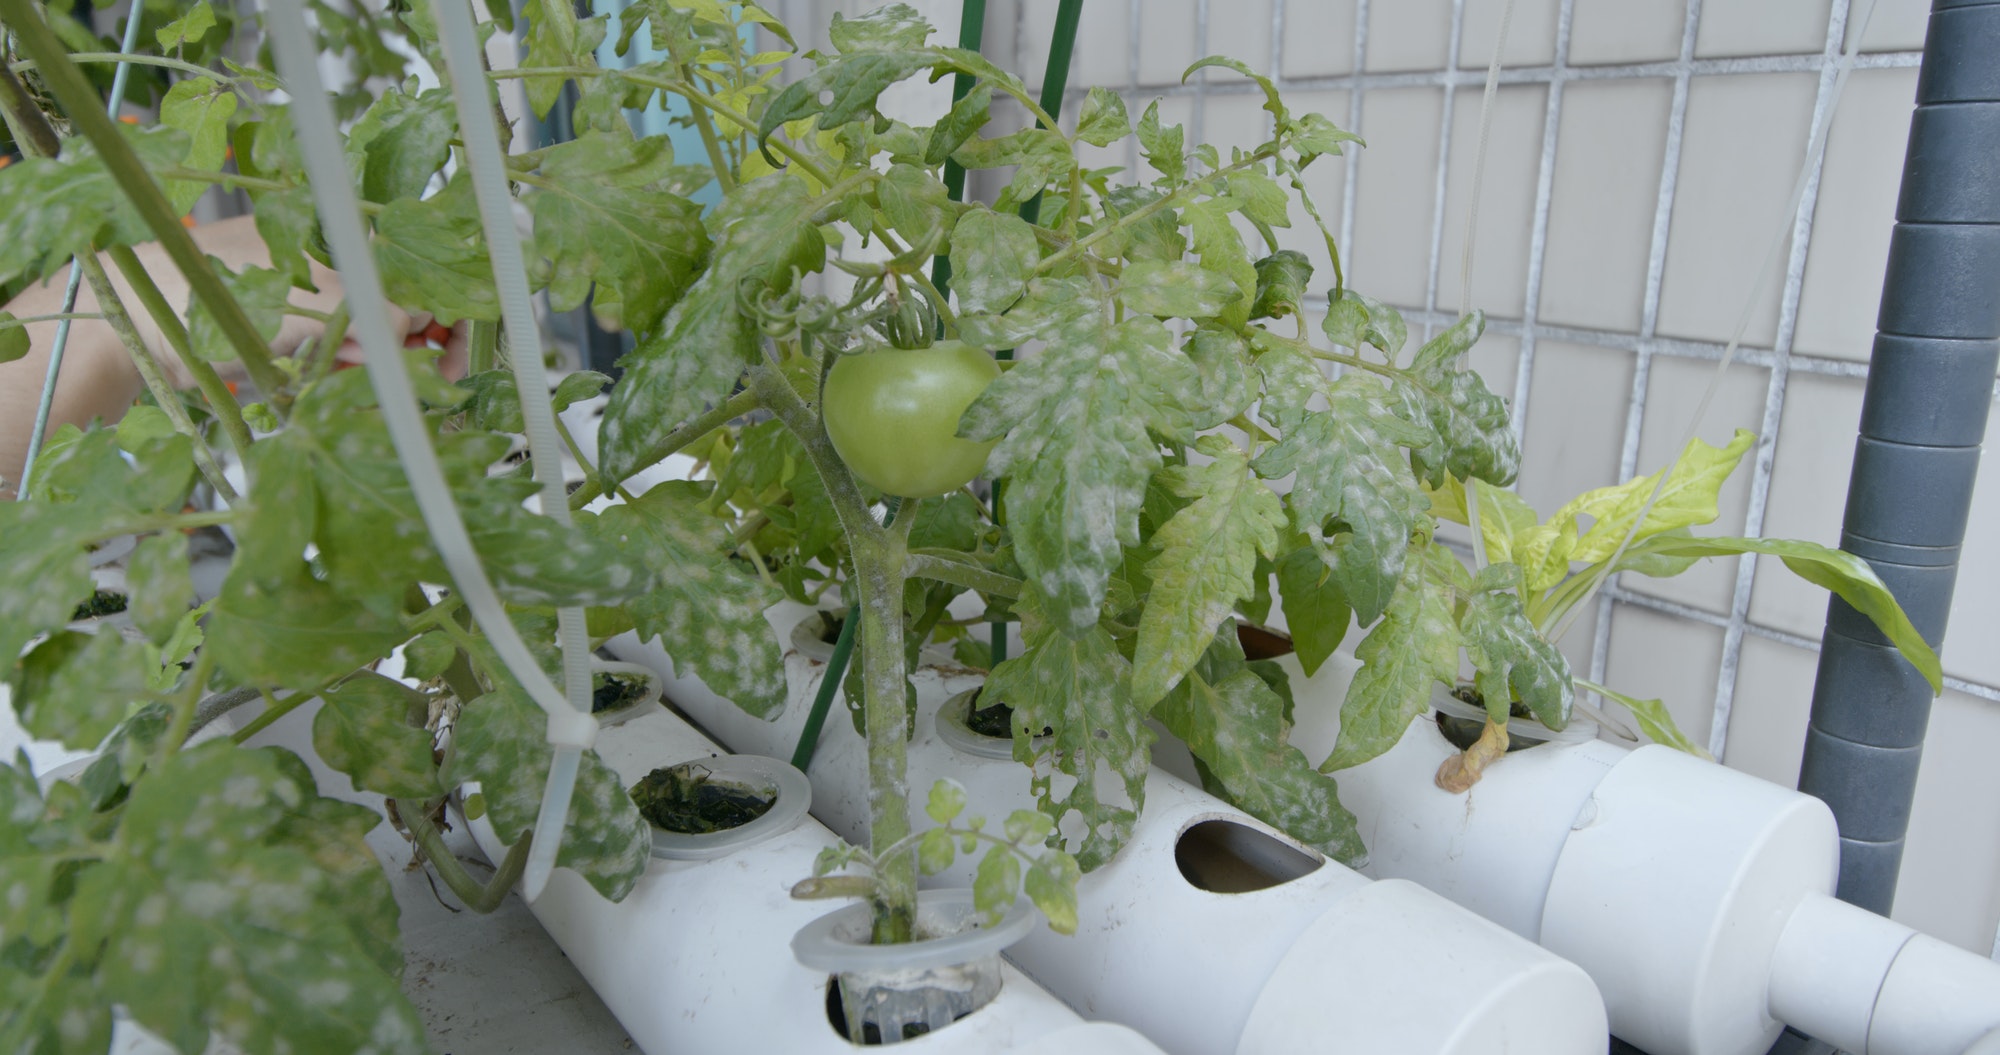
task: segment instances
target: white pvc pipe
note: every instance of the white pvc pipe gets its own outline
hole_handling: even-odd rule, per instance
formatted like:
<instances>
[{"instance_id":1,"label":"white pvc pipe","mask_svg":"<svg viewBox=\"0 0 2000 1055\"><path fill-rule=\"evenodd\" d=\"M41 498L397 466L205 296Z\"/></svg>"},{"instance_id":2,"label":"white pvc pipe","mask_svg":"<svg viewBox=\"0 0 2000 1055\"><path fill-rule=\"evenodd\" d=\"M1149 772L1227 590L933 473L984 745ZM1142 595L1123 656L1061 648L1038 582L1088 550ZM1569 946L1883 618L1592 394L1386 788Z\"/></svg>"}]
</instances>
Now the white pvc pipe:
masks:
<instances>
[{"instance_id":1,"label":"white pvc pipe","mask_svg":"<svg viewBox=\"0 0 2000 1055\"><path fill-rule=\"evenodd\" d=\"M623 902L609 903L573 872L558 872L530 908L643 1051L658 1055L692 1052L742 1052L831 1055L855 1049L829 1025L826 1008L827 974L802 967L794 958L790 940L801 927L839 906L832 903L793 900L790 885L810 875L816 855L839 838L807 816L795 826L715 859L654 860ZM1084 1026L1076 1013L1019 972L1005 965L1002 992L991 1004L944 1030L894 1046L910 1055L1103 1052L1107 1055L1159 1055L1159 1050L1123 1029ZM720 749L670 712L656 708L606 734L599 753L627 785L655 767L720 755ZM485 819L470 822L470 830L488 856L496 859L506 851Z\"/></svg>"},{"instance_id":2,"label":"white pvc pipe","mask_svg":"<svg viewBox=\"0 0 2000 1055\"><path fill-rule=\"evenodd\" d=\"M1280 1055L1315 1050L1460 1053L1530 1051L1551 1055L1605 1051L1607 1029L1600 998L1583 972L1417 885L1373 883L1157 767L1148 775L1146 807L1123 851L1079 884L1079 931L1070 937L1039 930L1008 951L1009 958L1070 1003L1139 1028L1174 1055ZM920 799L938 778L955 778L991 825L1016 808L1033 808L1028 769L1008 759L987 758L956 750L940 732L939 710L946 698L980 683L977 674L929 667L911 673L918 695L917 733L908 749L910 789ZM726 745L756 753L789 756L825 667L794 649L786 655L789 692L786 711L775 723L752 717L690 677L669 675L667 697ZM825 726L811 768L815 817L852 840L867 833L866 745L837 703ZM1177 862L1185 832L1211 821L1236 855L1219 863L1295 877L1261 889L1223 893L1191 883ZM625 634L608 645L620 657L671 672L670 658L655 644ZM811 611L787 602L769 612L780 641ZM928 884L963 885L971 880L976 858L962 858Z\"/></svg>"},{"instance_id":3,"label":"white pvc pipe","mask_svg":"<svg viewBox=\"0 0 2000 1055\"><path fill-rule=\"evenodd\" d=\"M416 501L442 561L473 616L505 666L531 698L549 714L548 737L555 750L523 888L530 900L538 894L553 866L581 753L595 737L597 724L565 698L536 663L505 611L473 548L434 451L402 358L400 338L390 328L380 279L348 171L334 117L319 74L317 58L298 0L275 0L267 5L269 40L290 91L298 139L329 247L344 284L352 320L351 329L364 351L369 377Z\"/></svg>"}]
</instances>

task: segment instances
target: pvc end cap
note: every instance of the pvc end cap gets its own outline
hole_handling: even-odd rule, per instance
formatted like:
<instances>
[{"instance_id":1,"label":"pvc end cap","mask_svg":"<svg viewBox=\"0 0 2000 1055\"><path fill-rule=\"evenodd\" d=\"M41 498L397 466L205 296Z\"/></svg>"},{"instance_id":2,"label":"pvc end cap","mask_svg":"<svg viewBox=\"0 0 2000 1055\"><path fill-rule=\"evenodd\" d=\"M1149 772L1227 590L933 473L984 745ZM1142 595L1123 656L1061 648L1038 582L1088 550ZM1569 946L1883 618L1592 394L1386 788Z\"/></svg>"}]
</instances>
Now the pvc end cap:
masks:
<instances>
[{"instance_id":1,"label":"pvc end cap","mask_svg":"<svg viewBox=\"0 0 2000 1055\"><path fill-rule=\"evenodd\" d=\"M600 728L599 723L590 715L565 706L548 713L546 736L549 744L554 747L573 747L580 751L590 749L594 744Z\"/></svg>"}]
</instances>

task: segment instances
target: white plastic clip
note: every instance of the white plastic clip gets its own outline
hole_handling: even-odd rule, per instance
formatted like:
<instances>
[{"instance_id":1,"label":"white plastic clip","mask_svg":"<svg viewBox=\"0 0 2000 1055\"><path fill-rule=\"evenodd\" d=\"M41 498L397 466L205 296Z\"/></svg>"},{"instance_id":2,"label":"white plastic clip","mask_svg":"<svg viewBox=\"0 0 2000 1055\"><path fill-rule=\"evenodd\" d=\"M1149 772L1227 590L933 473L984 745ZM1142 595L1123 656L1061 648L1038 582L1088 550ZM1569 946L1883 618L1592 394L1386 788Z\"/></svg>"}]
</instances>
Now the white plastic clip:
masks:
<instances>
[{"instance_id":1,"label":"white plastic clip","mask_svg":"<svg viewBox=\"0 0 2000 1055\"><path fill-rule=\"evenodd\" d=\"M596 719L589 715L573 709L562 708L549 711L547 719L547 740L550 745L557 748L572 747L580 750L588 750L593 746L600 727Z\"/></svg>"}]
</instances>

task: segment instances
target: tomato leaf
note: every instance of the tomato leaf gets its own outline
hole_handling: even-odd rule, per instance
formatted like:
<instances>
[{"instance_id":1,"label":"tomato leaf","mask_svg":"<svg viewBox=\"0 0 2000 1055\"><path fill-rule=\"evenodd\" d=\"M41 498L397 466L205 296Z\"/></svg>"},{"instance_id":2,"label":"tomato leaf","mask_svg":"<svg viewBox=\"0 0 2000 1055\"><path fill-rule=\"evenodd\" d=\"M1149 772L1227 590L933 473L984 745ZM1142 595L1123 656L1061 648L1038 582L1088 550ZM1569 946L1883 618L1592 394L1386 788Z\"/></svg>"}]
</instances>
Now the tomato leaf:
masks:
<instances>
[{"instance_id":1,"label":"tomato leaf","mask_svg":"<svg viewBox=\"0 0 2000 1055\"><path fill-rule=\"evenodd\" d=\"M1352 618L1352 610L1338 581L1312 548L1303 546L1286 555L1277 565L1278 588L1287 625L1293 639L1294 649L1306 674L1310 677L1331 656L1344 638Z\"/></svg>"},{"instance_id":2,"label":"tomato leaf","mask_svg":"<svg viewBox=\"0 0 2000 1055\"><path fill-rule=\"evenodd\" d=\"M1363 625L1370 623L1383 611L1402 576L1411 536L1427 525L1429 503L1399 447L1416 447L1430 440L1430 430L1411 425L1382 405L1382 386L1355 372L1325 387L1328 410L1306 413L1286 428L1282 441L1251 462L1261 477L1275 481L1296 473L1289 503L1295 529L1307 537L1334 571ZM1260 367L1271 353L1259 357Z\"/></svg>"},{"instance_id":3,"label":"tomato leaf","mask_svg":"<svg viewBox=\"0 0 2000 1055\"><path fill-rule=\"evenodd\" d=\"M608 16L602 15L579 20L564 0L526 0L519 14L529 22L525 32L526 54L521 63L525 68L596 67L594 52L606 37ZM540 75L525 79L526 95L537 118L546 118L559 97L568 78L560 75Z\"/></svg>"},{"instance_id":4,"label":"tomato leaf","mask_svg":"<svg viewBox=\"0 0 2000 1055\"><path fill-rule=\"evenodd\" d=\"M440 794L430 732L409 722L411 705L423 706L427 697L394 680L363 670L337 687L322 693L323 704L312 726L313 746L326 764L349 777L357 790L416 800L428 799Z\"/></svg>"},{"instance_id":5,"label":"tomato leaf","mask_svg":"<svg viewBox=\"0 0 2000 1055\"><path fill-rule=\"evenodd\" d=\"M440 194L428 199L400 198L390 203L377 218L374 248L386 296L396 304L430 311L441 325L450 325L461 319L491 321L499 319L499 305L491 259L487 252L468 179L459 178Z\"/></svg>"},{"instance_id":6,"label":"tomato leaf","mask_svg":"<svg viewBox=\"0 0 2000 1055\"><path fill-rule=\"evenodd\" d=\"M1458 674L1460 635L1454 616L1447 561L1456 569L1456 557L1433 543L1406 563L1402 582L1383 618L1355 650L1362 668L1355 674L1342 705L1339 737L1332 752L1319 768L1328 773L1359 764L1384 753L1400 739L1411 720L1426 708L1434 683L1451 683Z\"/></svg>"},{"instance_id":7,"label":"tomato leaf","mask_svg":"<svg viewBox=\"0 0 2000 1055\"><path fill-rule=\"evenodd\" d=\"M1050 621L1075 635L1094 633L1110 576L1121 560L1121 548L1138 543L1137 516L1148 479L1162 462L1148 424L1179 431L1173 416L1195 379L1189 362L1173 350L1169 333L1157 320L1138 316L1113 325L1102 311L1072 316L1048 334L1049 346L995 380L964 414L960 435L981 440L1004 436L987 461L990 472L1009 476L1009 526L1030 593L1043 599Z\"/></svg>"},{"instance_id":8,"label":"tomato leaf","mask_svg":"<svg viewBox=\"0 0 2000 1055\"><path fill-rule=\"evenodd\" d=\"M1252 577L1258 554L1274 557L1286 514L1278 497L1250 472L1246 454L1225 439L1207 435L1195 447L1212 462L1165 468L1158 474L1176 495L1194 500L1171 517L1149 541L1158 554L1147 566L1153 584L1141 620L1134 659L1133 696L1141 706L1152 706L1199 660L1238 602L1255 592Z\"/></svg>"},{"instance_id":9,"label":"tomato leaf","mask_svg":"<svg viewBox=\"0 0 2000 1055\"><path fill-rule=\"evenodd\" d=\"M83 139L65 140L58 158L26 157L0 170L0 284L7 284L24 275L39 279L47 278L77 254L148 241L153 237L149 228L126 199L95 150ZM149 170L179 165L188 152L188 134L166 127L143 130L120 124L121 132Z\"/></svg>"},{"instance_id":10,"label":"tomato leaf","mask_svg":"<svg viewBox=\"0 0 2000 1055\"><path fill-rule=\"evenodd\" d=\"M533 830L554 753L547 741L544 713L516 689L508 688L469 702L461 713L455 732L457 744L444 779L450 785L479 782L494 832L511 845ZM556 864L576 871L602 895L613 901L622 901L643 874L651 855L651 832L618 775L592 751L583 752Z\"/></svg>"},{"instance_id":11,"label":"tomato leaf","mask_svg":"<svg viewBox=\"0 0 2000 1055\"><path fill-rule=\"evenodd\" d=\"M1694 438L1673 466L1660 495L1633 538L1634 544L1669 530L1710 523L1718 517L1719 490L1755 441L1754 433L1738 429L1729 444L1720 449ZM1550 518L1558 522L1586 515L1594 521L1581 535L1570 559L1594 564L1609 558L1624 540L1667 468L1645 477L1579 494Z\"/></svg>"},{"instance_id":12,"label":"tomato leaf","mask_svg":"<svg viewBox=\"0 0 2000 1055\"><path fill-rule=\"evenodd\" d=\"M641 638L658 636L682 673L693 672L711 689L753 715L770 718L781 712L785 701L784 663L778 642L763 614L782 594L726 557L732 545L727 524L706 511L707 486L674 480L655 486L632 501L605 509L589 527L590 534L625 561L653 570L659 585L626 604Z\"/></svg>"},{"instance_id":13,"label":"tomato leaf","mask_svg":"<svg viewBox=\"0 0 2000 1055\"><path fill-rule=\"evenodd\" d=\"M1779 557L1791 571L1807 581L1831 591L1868 618L1926 679L1936 693L1943 691L1942 672L1939 659L1867 561L1853 554L1811 542L1755 538L1680 536L1661 535L1628 551L1627 558L1635 554L1690 558L1755 553Z\"/></svg>"},{"instance_id":14,"label":"tomato leaf","mask_svg":"<svg viewBox=\"0 0 2000 1055\"><path fill-rule=\"evenodd\" d=\"M1517 589L1521 581L1520 568L1508 563L1495 563L1482 570L1472 597L1467 600L1457 622L1466 654L1476 671L1475 683L1495 724L1506 724L1511 703L1518 698L1546 726L1558 730L1567 724L1575 695L1567 658L1534 627L1525 614Z\"/></svg>"},{"instance_id":15,"label":"tomato leaf","mask_svg":"<svg viewBox=\"0 0 2000 1055\"><path fill-rule=\"evenodd\" d=\"M1115 91L1104 87L1091 87L1079 114L1076 133L1077 139L1102 148L1133 133L1123 100Z\"/></svg>"},{"instance_id":16,"label":"tomato leaf","mask_svg":"<svg viewBox=\"0 0 2000 1055\"><path fill-rule=\"evenodd\" d=\"M24 326L13 313L0 311L0 364L16 361L24 357L31 348L31 341Z\"/></svg>"},{"instance_id":17,"label":"tomato leaf","mask_svg":"<svg viewBox=\"0 0 2000 1055\"><path fill-rule=\"evenodd\" d=\"M188 538L176 531L148 537L140 542L128 560L127 582L129 593L129 609L135 622L157 646L166 644L194 602L194 590L189 571Z\"/></svg>"},{"instance_id":18,"label":"tomato leaf","mask_svg":"<svg viewBox=\"0 0 2000 1055\"><path fill-rule=\"evenodd\" d=\"M1322 330L1333 345L1360 349L1363 344L1372 345L1382 352L1389 362L1394 363L1408 338L1407 325L1397 310L1373 298L1349 289L1343 291L1341 298L1331 304L1322 322Z\"/></svg>"},{"instance_id":19,"label":"tomato leaf","mask_svg":"<svg viewBox=\"0 0 2000 1055\"><path fill-rule=\"evenodd\" d=\"M1257 291L1250 315L1251 319L1276 318L1299 314L1306 299L1313 266L1304 254L1293 250L1281 250L1256 262Z\"/></svg>"},{"instance_id":20,"label":"tomato leaf","mask_svg":"<svg viewBox=\"0 0 2000 1055\"><path fill-rule=\"evenodd\" d=\"M924 168L904 163L893 164L877 185L877 194L882 212L892 228L912 242L920 242L939 230L949 235L952 229L951 214L946 210L951 200L947 188Z\"/></svg>"},{"instance_id":21,"label":"tomato leaf","mask_svg":"<svg viewBox=\"0 0 2000 1055\"><path fill-rule=\"evenodd\" d=\"M682 422L728 396L736 380L757 354L759 337L756 323L739 312L739 285L749 278L781 289L789 287L793 271L816 272L823 264L826 247L812 218L817 205L802 182L781 173L741 186L710 217L714 246L708 268L667 315L660 329L619 362L626 374L611 393L600 438L600 469L610 482L619 482L646 465L644 455Z\"/></svg>"},{"instance_id":22,"label":"tomato leaf","mask_svg":"<svg viewBox=\"0 0 2000 1055\"><path fill-rule=\"evenodd\" d=\"M1081 870L1075 858L1064 852L1046 851L1038 856L1028 870L1023 880L1023 890L1046 918L1050 929L1060 934L1074 934L1078 924L1077 885L1081 877Z\"/></svg>"},{"instance_id":23,"label":"tomato leaf","mask_svg":"<svg viewBox=\"0 0 2000 1055\"><path fill-rule=\"evenodd\" d=\"M1154 168L1162 173L1161 182L1170 186L1181 182L1185 175L1184 133L1181 125L1162 126L1159 116L1159 104L1156 99L1145 109L1137 129L1137 135L1147 161Z\"/></svg>"},{"instance_id":24,"label":"tomato leaf","mask_svg":"<svg viewBox=\"0 0 2000 1055\"><path fill-rule=\"evenodd\" d=\"M1121 297L1128 309L1148 315L1196 319L1216 316L1244 296L1231 278L1190 263L1146 260L1132 263L1119 279Z\"/></svg>"},{"instance_id":25,"label":"tomato leaf","mask_svg":"<svg viewBox=\"0 0 2000 1055\"><path fill-rule=\"evenodd\" d=\"M1422 347L1408 371L1392 384L1401 414L1412 423L1427 426L1434 434L1430 442L1411 451L1412 468L1435 489L1446 476L1481 480L1503 488L1514 480L1519 468L1519 445L1505 401L1490 391L1477 373L1461 366L1461 358L1483 332L1484 314L1475 310Z\"/></svg>"},{"instance_id":26,"label":"tomato leaf","mask_svg":"<svg viewBox=\"0 0 2000 1055\"><path fill-rule=\"evenodd\" d=\"M1203 199L1187 207L1182 213L1192 232L1191 246L1203 268L1233 285L1239 294L1218 313L1219 322L1226 327L1240 327L1246 324L1257 292L1257 272L1249 257L1241 236L1228 214L1240 205L1240 200L1225 197Z\"/></svg>"},{"instance_id":27,"label":"tomato leaf","mask_svg":"<svg viewBox=\"0 0 2000 1055\"><path fill-rule=\"evenodd\" d=\"M359 170L359 187L364 200L385 204L399 199L419 197L448 156L456 129L451 93L441 88L415 94L388 92L381 94L349 134L346 149L350 164Z\"/></svg>"},{"instance_id":28,"label":"tomato leaf","mask_svg":"<svg viewBox=\"0 0 2000 1055\"><path fill-rule=\"evenodd\" d=\"M1188 675L1160 704L1155 713L1165 727L1185 742L1213 778L1220 782L1228 800L1257 818L1345 862L1355 863L1365 856L1355 817L1340 802L1334 780L1314 770L1304 755L1285 741L1284 702L1262 679L1245 667L1231 624Z\"/></svg>"},{"instance_id":29,"label":"tomato leaf","mask_svg":"<svg viewBox=\"0 0 2000 1055\"><path fill-rule=\"evenodd\" d=\"M952 157L969 170L1016 167L1011 180L996 199L992 208L1003 213L1010 213L1021 204L1051 185L1065 185L1076 164L1069 145L1060 134L1040 127L1032 127L993 139L969 139Z\"/></svg>"},{"instance_id":30,"label":"tomato leaf","mask_svg":"<svg viewBox=\"0 0 2000 1055\"><path fill-rule=\"evenodd\" d=\"M990 83L979 82L963 97L954 102L950 110L932 129L926 144L923 159L924 166L939 167L991 120L990 109L993 89Z\"/></svg>"},{"instance_id":31,"label":"tomato leaf","mask_svg":"<svg viewBox=\"0 0 2000 1055\"><path fill-rule=\"evenodd\" d=\"M292 282L288 273L247 264L239 273L231 271L212 255L209 260L226 287L265 342L273 340L280 332ZM191 295L186 314L190 344L196 356L210 362L226 362L237 358L236 348L224 333L205 303Z\"/></svg>"},{"instance_id":32,"label":"tomato leaf","mask_svg":"<svg viewBox=\"0 0 2000 1055\"><path fill-rule=\"evenodd\" d=\"M163 51L179 48L184 44L198 43L216 23L212 7L207 0L198 0L180 17L155 31L156 40Z\"/></svg>"},{"instance_id":33,"label":"tomato leaf","mask_svg":"<svg viewBox=\"0 0 2000 1055\"><path fill-rule=\"evenodd\" d=\"M221 169L228 150L230 121L238 107L238 97L229 85L205 78L196 78L179 82L169 89L160 104L160 123L165 126L178 129L188 134L188 148L181 161L182 167L205 172L215 172ZM206 183L190 180L166 181L167 194L176 213L184 213L209 189Z\"/></svg>"},{"instance_id":34,"label":"tomato leaf","mask_svg":"<svg viewBox=\"0 0 2000 1055\"><path fill-rule=\"evenodd\" d=\"M1291 145L1301 158L1301 168L1319 155L1340 153L1343 143L1352 142L1365 146L1365 142L1359 135L1340 129L1321 113L1308 113L1299 118L1292 126Z\"/></svg>"},{"instance_id":35,"label":"tomato leaf","mask_svg":"<svg viewBox=\"0 0 2000 1055\"><path fill-rule=\"evenodd\" d=\"M1094 625L1082 634L1066 633L1042 617L1034 599L1025 596L1016 608L1022 613L1024 652L998 665L987 680L986 693L1013 706L1013 758L1033 767L1033 787L1041 811L1059 824L1071 812L1077 813L1086 833L1080 848L1072 849L1067 837L1062 842L1086 872L1108 861L1130 836L1143 800L1153 734L1144 725L1145 712L1130 695L1131 668L1108 633ZM1107 772L1121 784L1130 806L1102 801L1099 782ZM1056 772L1076 779L1074 784L1060 800L1053 795L1052 780ZM1047 738L1033 736L1044 727L1053 731Z\"/></svg>"},{"instance_id":36,"label":"tomato leaf","mask_svg":"<svg viewBox=\"0 0 2000 1055\"><path fill-rule=\"evenodd\" d=\"M1652 742L1664 745L1705 760L1713 761L1713 756L1704 748L1687 737L1678 727L1662 700L1636 698L1593 683L1582 683L1580 687L1594 691L1626 708L1639 724L1641 732Z\"/></svg>"},{"instance_id":37,"label":"tomato leaf","mask_svg":"<svg viewBox=\"0 0 2000 1055\"><path fill-rule=\"evenodd\" d=\"M1185 69L1181 79L1183 84L1198 71L1212 67L1226 68L1249 78L1261 89L1265 99L1264 109L1273 114L1279 128L1288 122L1289 114L1274 83L1240 60L1214 54L1199 60Z\"/></svg>"},{"instance_id":38,"label":"tomato leaf","mask_svg":"<svg viewBox=\"0 0 2000 1055\"><path fill-rule=\"evenodd\" d=\"M581 304L596 283L591 310L607 328L650 332L693 282L709 250L708 235L701 223L699 206L667 188L674 159L669 141L664 137L635 140L623 130L615 134L592 132L548 150L540 174L545 183L527 196L534 218L535 248L553 264L549 287L552 310L567 311Z\"/></svg>"}]
</instances>

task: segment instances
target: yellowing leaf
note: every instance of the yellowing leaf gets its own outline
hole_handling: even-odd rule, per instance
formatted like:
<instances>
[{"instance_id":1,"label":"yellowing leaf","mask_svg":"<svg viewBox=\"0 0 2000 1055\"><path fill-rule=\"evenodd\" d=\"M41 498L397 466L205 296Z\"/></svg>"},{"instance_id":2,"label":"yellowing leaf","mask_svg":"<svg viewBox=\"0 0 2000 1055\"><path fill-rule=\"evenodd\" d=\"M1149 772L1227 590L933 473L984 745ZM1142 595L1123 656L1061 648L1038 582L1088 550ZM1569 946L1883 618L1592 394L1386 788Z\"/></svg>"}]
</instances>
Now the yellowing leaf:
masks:
<instances>
[{"instance_id":1,"label":"yellowing leaf","mask_svg":"<svg viewBox=\"0 0 2000 1055\"><path fill-rule=\"evenodd\" d=\"M1672 467L1659 496L1632 541L1637 542L1671 529L1709 523L1717 519L1719 490L1756 439L1753 433L1738 429L1728 446L1716 449L1696 437ZM1594 563L1608 559L1619 547L1667 469L1642 478L1581 494L1555 513L1553 521L1588 516L1594 521L1581 535L1570 559Z\"/></svg>"},{"instance_id":2,"label":"yellowing leaf","mask_svg":"<svg viewBox=\"0 0 2000 1055\"><path fill-rule=\"evenodd\" d=\"M1156 531L1149 544L1159 553L1147 566L1153 585L1141 620L1134 660L1133 697L1143 707L1150 707L1196 663L1239 601L1252 595L1257 556L1274 557L1285 514L1279 497L1249 472L1247 456L1221 437L1207 436L1197 443L1197 450L1213 460L1206 464L1172 467L1161 471L1167 487L1181 497L1194 499Z\"/></svg>"}]
</instances>

